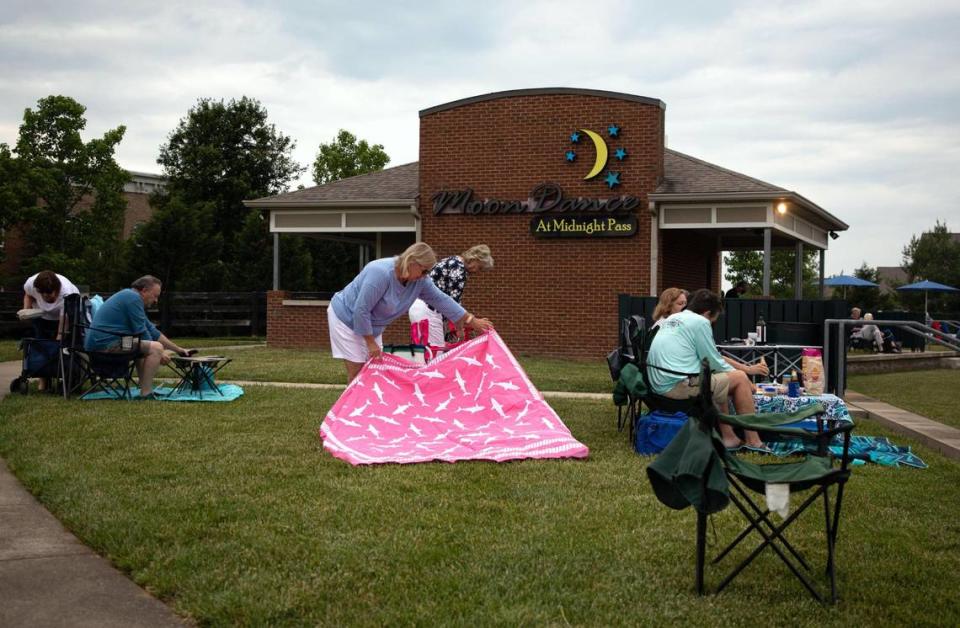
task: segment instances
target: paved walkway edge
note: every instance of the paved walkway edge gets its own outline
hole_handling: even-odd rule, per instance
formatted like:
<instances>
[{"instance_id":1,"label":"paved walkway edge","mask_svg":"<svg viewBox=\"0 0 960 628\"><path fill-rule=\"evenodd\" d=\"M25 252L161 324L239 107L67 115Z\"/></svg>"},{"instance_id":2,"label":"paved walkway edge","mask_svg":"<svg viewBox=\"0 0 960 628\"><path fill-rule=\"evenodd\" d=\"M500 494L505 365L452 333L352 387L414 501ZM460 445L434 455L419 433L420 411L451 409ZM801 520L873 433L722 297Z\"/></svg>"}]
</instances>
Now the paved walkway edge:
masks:
<instances>
[{"instance_id":1,"label":"paved walkway edge","mask_svg":"<svg viewBox=\"0 0 960 628\"><path fill-rule=\"evenodd\" d=\"M930 448L951 459L960 460L960 430L937 422L848 389L844 397L849 407L854 406L865 412L869 420L875 421L897 432L915 439Z\"/></svg>"}]
</instances>

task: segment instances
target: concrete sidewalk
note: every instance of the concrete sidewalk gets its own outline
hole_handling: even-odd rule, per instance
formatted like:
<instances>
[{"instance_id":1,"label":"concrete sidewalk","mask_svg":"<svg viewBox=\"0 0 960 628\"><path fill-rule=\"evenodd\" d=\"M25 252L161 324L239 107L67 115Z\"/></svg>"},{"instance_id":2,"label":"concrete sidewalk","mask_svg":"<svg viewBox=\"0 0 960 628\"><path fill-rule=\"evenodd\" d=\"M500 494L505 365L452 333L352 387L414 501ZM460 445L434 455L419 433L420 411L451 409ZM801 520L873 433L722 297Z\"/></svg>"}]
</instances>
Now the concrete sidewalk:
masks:
<instances>
[{"instance_id":1,"label":"concrete sidewalk","mask_svg":"<svg viewBox=\"0 0 960 628\"><path fill-rule=\"evenodd\" d=\"M141 589L104 559L85 546L24 489L9 470L5 461L0 457L0 626L34 627L79 626L102 627L171 627L187 625L165 605ZM21 362L0 362L0 399L8 393L10 382L21 373Z\"/></svg>"}]
</instances>

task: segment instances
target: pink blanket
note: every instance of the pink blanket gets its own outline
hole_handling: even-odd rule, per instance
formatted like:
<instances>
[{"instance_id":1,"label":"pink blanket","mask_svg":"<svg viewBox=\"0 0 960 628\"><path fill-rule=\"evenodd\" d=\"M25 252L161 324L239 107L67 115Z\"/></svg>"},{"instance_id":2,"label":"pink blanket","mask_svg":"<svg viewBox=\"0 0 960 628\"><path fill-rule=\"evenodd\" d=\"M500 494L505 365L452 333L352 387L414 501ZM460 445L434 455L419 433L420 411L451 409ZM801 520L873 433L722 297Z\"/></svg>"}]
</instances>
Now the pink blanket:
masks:
<instances>
[{"instance_id":1,"label":"pink blanket","mask_svg":"<svg viewBox=\"0 0 960 628\"><path fill-rule=\"evenodd\" d=\"M418 365L386 353L380 362L369 362L330 410L320 428L324 446L331 454L355 465L364 464L475 460L503 461L527 458L588 457L588 448L577 441L536 389L496 332L488 332L442 355L425 365Z\"/></svg>"}]
</instances>

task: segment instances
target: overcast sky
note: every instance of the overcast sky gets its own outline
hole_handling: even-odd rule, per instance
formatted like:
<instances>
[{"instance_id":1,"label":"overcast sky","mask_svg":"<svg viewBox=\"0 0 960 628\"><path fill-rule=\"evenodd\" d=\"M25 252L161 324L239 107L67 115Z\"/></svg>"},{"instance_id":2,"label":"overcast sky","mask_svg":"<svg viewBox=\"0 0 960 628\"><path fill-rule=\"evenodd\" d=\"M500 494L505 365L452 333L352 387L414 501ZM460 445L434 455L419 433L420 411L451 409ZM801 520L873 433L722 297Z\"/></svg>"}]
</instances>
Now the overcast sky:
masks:
<instances>
[{"instance_id":1,"label":"overcast sky","mask_svg":"<svg viewBox=\"0 0 960 628\"><path fill-rule=\"evenodd\" d=\"M313 162L319 143L331 141L340 127L386 148L393 166L418 160L418 110L460 98L507 89L560 86L612 90L664 100L669 147L800 193L851 225L827 254L827 274L852 271L861 264L894 266L910 237L945 219L953 232L960 229L960 1L695 2L540 1L302 2L205 1L201 2L61 2L0 0L0 142L15 143L23 110L49 94L69 95L87 107L87 139L123 123L128 129L116 157L129 170L158 172L158 147L198 98L255 97L267 108L271 122L298 142L294 156L305 166Z\"/></svg>"}]
</instances>

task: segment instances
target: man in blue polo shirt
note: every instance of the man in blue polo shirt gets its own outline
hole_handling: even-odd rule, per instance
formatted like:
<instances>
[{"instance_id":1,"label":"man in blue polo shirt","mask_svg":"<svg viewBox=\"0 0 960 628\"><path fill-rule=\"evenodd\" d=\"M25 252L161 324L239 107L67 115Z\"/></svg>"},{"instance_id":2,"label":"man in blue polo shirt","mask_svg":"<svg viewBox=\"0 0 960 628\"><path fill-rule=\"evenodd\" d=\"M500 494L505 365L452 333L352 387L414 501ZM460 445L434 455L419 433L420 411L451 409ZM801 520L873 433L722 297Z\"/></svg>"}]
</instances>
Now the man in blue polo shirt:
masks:
<instances>
[{"instance_id":1,"label":"man in blue polo shirt","mask_svg":"<svg viewBox=\"0 0 960 628\"><path fill-rule=\"evenodd\" d=\"M190 352L178 346L159 331L147 317L146 308L154 305L160 296L162 285L159 279L149 274L134 281L130 288L122 290L112 296L97 310L85 339L85 348L90 351L122 351L123 336L135 336L140 338L140 349L143 357L137 361L140 390L140 399L156 399L153 390L153 378L161 364L169 363L170 358L163 353L166 348L185 356Z\"/></svg>"}]
</instances>

